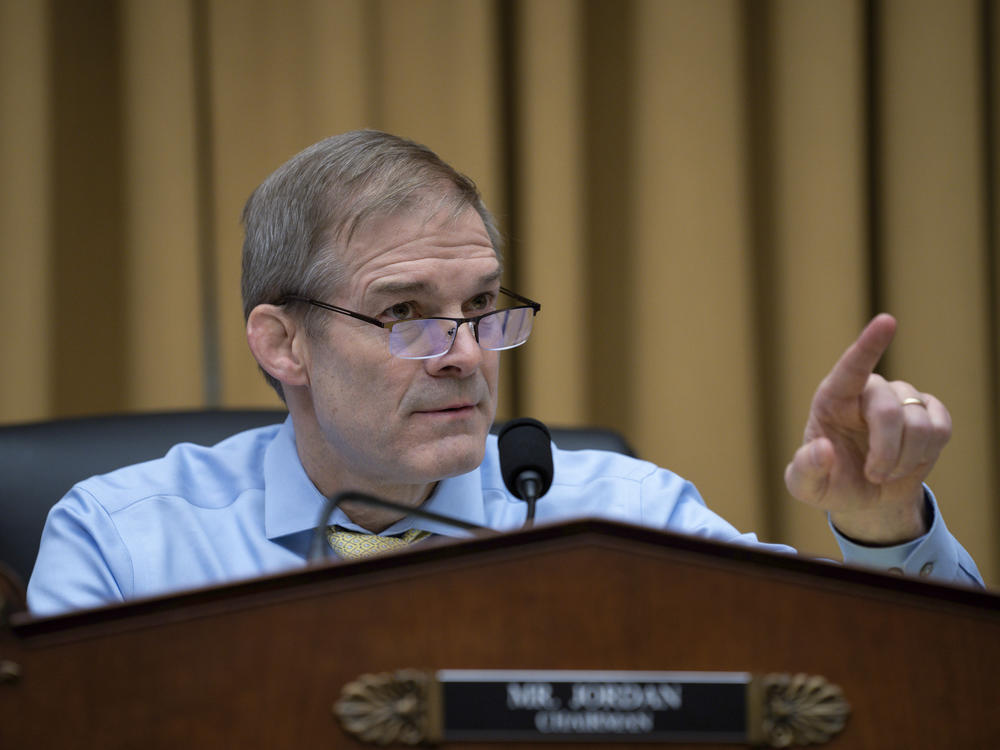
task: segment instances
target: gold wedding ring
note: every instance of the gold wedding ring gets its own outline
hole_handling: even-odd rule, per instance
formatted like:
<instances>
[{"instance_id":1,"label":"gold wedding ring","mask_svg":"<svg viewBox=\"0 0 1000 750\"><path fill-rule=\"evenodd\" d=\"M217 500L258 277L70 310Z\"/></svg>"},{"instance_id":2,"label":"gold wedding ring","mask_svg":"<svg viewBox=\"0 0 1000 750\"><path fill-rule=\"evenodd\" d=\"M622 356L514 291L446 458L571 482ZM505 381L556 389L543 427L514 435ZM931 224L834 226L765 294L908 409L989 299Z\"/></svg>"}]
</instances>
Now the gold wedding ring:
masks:
<instances>
[{"instance_id":1,"label":"gold wedding ring","mask_svg":"<svg viewBox=\"0 0 1000 750\"><path fill-rule=\"evenodd\" d=\"M928 407L926 403L923 399L916 397L910 397L902 400L901 406L914 405L918 405L924 408Z\"/></svg>"}]
</instances>

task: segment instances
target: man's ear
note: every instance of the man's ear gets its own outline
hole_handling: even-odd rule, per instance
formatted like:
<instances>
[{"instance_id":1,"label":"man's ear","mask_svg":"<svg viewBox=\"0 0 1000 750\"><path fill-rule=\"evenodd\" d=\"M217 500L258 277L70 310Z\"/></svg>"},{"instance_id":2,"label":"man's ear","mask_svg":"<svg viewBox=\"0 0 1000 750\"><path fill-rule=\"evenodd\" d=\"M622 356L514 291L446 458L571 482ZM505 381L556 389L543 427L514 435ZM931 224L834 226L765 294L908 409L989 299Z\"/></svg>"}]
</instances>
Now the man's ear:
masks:
<instances>
[{"instance_id":1,"label":"man's ear","mask_svg":"<svg viewBox=\"0 0 1000 750\"><path fill-rule=\"evenodd\" d=\"M294 386L308 385L308 370L305 359L305 332L300 322L294 318L282 307L269 304L260 304L251 311L247 321L247 339L249 347L258 364L270 375L285 385Z\"/></svg>"}]
</instances>

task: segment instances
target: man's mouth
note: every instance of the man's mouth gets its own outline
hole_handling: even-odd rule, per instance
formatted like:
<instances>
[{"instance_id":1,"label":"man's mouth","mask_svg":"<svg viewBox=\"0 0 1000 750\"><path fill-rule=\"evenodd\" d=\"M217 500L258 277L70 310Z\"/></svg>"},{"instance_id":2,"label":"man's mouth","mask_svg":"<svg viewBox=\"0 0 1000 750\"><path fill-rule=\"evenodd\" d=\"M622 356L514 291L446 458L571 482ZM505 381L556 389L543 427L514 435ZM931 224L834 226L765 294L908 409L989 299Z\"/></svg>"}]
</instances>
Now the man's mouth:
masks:
<instances>
[{"instance_id":1,"label":"man's mouth","mask_svg":"<svg viewBox=\"0 0 1000 750\"><path fill-rule=\"evenodd\" d=\"M440 414L444 415L453 414L457 415L467 413L471 411L475 408L475 404L469 403L454 404L433 408L417 410L415 413L420 414Z\"/></svg>"}]
</instances>

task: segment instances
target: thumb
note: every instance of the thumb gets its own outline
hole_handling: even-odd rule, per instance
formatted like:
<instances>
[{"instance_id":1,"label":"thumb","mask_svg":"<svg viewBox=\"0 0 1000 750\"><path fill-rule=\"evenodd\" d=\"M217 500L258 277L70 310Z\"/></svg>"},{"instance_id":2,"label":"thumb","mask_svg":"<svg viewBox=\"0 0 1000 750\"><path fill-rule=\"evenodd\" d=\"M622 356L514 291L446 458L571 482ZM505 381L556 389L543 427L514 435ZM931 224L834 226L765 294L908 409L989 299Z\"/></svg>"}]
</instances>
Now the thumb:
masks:
<instances>
[{"instance_id":1,"label":"thumb","mask_svg":"<svg viewBox=\"0 0 1000 750\"><path fill-rule=\"evenodd\" d=\"M785 483L791 495L802 502L817 503L821 501L827 490L834 458L833 446L828 439L820 437L804 444L796 452L785 471Z\"/></svg>"}]
</instances>

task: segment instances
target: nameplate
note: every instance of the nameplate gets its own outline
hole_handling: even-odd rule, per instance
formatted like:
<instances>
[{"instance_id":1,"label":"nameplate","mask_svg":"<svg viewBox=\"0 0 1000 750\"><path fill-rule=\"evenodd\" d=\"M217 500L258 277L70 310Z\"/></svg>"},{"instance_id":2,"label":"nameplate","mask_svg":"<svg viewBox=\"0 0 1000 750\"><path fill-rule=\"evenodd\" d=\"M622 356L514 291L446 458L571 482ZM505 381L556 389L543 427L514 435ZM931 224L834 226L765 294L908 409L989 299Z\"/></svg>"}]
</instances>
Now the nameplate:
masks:
<instances>
[{"instance_id":1,"label":"nameplate","mask_svg":"<svg viewBox=\"0 0 1000 750\"><path fill-rule=\"evenodd\" d=\"M637 672L492 672L449 670L436 673L443 694L443 741L623 740L741 742L746 736L746 690L751 675L743 673Z\"/></svg>"},{"instance_id":2,"label":"nameplate","mask_svg":"<svg viewBox=\"0 0 1000 750\"><path fill-rule=\"evenodd\" d=\"M364 675L346 686L333 710L347 733L373 744L436 744L452 742L587 742L728 743L790 747L824 742L842 729L850 710L838 687L817 676L779 674L758 676L742 672L467 670L443 670L433 673L404 669L392 674Z\"/></svg>"}]
</instances>

